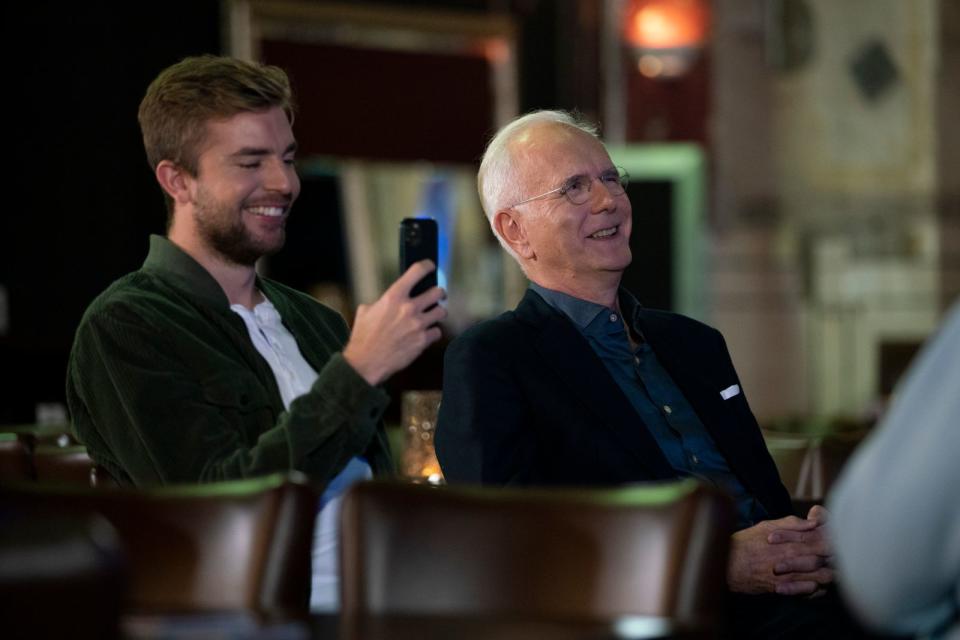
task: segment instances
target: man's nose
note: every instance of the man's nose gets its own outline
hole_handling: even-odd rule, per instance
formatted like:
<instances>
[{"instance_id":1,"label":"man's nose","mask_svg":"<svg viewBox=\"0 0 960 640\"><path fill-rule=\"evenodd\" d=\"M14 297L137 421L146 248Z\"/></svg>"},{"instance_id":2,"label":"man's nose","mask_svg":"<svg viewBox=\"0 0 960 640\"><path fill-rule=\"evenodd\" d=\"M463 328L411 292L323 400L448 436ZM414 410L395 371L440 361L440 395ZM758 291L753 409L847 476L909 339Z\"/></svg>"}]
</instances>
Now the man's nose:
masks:
<instances>
[{"instance_id":1,"label":"man's nose","mask_svg":"<svg viewBox=\"0 0 960 640\"><path fill-rule=\"evenodd\" d=\"M292 192L298 179L294 167L281 160L268 162L264 184L264 188L268 190L287 194Z\"/></svg>"},{"instance_id":2,"label":"man's nose","mask_svg":"<svg viewBox=\"0 0 960 640\"><path fill-rule=\"evenodd\" d=\"M616 197L611 194L606 184L602 179L598 177L594 181L591 186L590 192L591 212L598 213L614 208L616 201Z\"/></svg>"}]
</instances>

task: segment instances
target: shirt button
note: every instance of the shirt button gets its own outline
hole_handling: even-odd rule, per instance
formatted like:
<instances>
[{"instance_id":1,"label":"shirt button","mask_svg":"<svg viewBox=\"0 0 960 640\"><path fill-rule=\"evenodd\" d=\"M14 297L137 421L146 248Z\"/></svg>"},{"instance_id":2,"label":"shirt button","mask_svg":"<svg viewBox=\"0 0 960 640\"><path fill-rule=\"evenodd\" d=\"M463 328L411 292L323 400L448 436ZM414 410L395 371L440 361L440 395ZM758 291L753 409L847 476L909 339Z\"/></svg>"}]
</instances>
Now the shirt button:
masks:
<instances>
[{"instance_id":1,"label":"shirt button","mask_svg":"<svg viewBox=\"0 0 960 640\"><path fill-rule=\"evenodd\" d=\"M635 355L634 362L635 360L635 364L639 365L640 363L640 358L636 356Z\"/></svg>"},{"instance_id":2,"label":"shirt button","mask_svg":"<svg viewBox=\"0 0 960 640\"><path fill-rule=\"evenodd\" d=\"M672 414L672 408L668 405L664 405L663 408L664 412L669 415L670 414Z\"/></svg>"},{"instance_id":3,"label":"shirt button","mask_svg":"<svg viewBox=\"0 0 960 640\"><path fill-rule=\"evenodd\" d=\"M691 460L694 465L695 463L695 465L699 463L699 459L697 455L696 454L692 454L691 456Z\"/></svg>"},{"instance_id":4,"label":"shirt button","mask_svg":"<svg viewBox=\"0 0 960 640\"><path fill-rule=\"evenodd\" d=\"M609 316L610 323L611 322L615 322L619 319L618 318L617 314L613 313Z\"/></svg>"}]
</instances>

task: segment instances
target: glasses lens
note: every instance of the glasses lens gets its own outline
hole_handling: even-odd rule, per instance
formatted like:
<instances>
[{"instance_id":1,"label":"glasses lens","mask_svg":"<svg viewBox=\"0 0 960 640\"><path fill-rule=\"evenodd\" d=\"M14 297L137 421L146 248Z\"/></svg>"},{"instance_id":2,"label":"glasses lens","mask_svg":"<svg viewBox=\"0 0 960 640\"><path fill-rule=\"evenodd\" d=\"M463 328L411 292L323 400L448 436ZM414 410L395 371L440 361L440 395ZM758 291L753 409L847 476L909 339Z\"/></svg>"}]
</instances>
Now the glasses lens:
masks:
<instances>
[{"instance_id":1,"label":"glasses lens","mask_svg":"<svg viewBox=\"0 0 960 640\"><path fill-rule=\"evenodd\" d=\"M619 167L616 168L619 174L617 177L617 182L620 186L620 194L627 190L627 187L630 183L630 174L625 171Z\"/></svg>"},{"instance_id":2,"label":"glasses lens","mask_svg":"<svg viewBox=\"0 0 960 640\"><path fill-rule=\"evenodd\" d=\"M564 194L572 204L582 204L588 200L591 185L588 178L581 177L576 179L564 188Z\"/></svg>"},{"instance_id":3,"label":"glasses lens","mask_svg":"<svg viewBox=\"0 0 960 640\"><path fill-rule=\"evenodd\" d=\"M605 180L604 183L612 195L620 195L624 193L629 183L629 174L621 168L617 167L618 174L615 176L611 176L611 180Z\"/></svg>"},{"instance_id":4,"label":"glasses lens","mask_svg":"<svg viewBox=\"0 0 960 640\"><path fill-rule=\"evenodd\" d=\"M629 181L629 177L623 169L618 168L617 173L605 173L600 175L598 179L611 196L619 196L623 194ZM593 184L585 179L580 179L569 187L565 189L564 193L570 202L577 205L584 204L589 198L589 193Z\"/></svg>"}]
</instances>

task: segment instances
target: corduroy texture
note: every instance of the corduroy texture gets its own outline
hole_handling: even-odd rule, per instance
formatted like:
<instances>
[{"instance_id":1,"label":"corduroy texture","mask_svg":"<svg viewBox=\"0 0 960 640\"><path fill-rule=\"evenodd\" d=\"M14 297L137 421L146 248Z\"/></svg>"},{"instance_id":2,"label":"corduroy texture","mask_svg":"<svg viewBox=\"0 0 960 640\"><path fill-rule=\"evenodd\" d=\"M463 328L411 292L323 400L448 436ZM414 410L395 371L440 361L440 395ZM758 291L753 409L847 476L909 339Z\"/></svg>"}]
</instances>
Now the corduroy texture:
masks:
<instances>
[{"instance_id":1,"label":"corduroy texture","mask_svg":"<svg viewBox=\"0 0 960 640\"><path fill-rule=\"evenodd\" d=\"M149 254L142 268L116 281L89 306L78 328L68 367L67 398L74 430L93 458L123 484L143 485L235 479L294 469L322 483L335 475L353 456L364 455L378 475L391 470L389 449L380 418L390 399L382 389L368 385L339 353L349 334L344 319L308 296L268 279L258 279L257 286L276 307L303 354L320 375L310 392L296 399L285 412L272 371L254 347L242 319L229 309L229 302L217 283L200 265L165 238L152 235Z\"/></svg>"}]
</instances>

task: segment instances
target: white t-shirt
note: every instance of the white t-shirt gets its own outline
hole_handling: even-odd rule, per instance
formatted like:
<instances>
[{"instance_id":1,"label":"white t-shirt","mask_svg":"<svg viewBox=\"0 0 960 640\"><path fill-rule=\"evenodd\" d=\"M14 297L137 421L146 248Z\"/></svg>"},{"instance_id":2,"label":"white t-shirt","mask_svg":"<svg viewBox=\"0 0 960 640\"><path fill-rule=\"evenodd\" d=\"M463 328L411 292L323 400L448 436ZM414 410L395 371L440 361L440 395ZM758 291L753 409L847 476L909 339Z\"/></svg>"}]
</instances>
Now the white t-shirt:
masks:
<instances>
[{"instance_id":1,"label":"white t-shirt","mask_svg":"<svg viewBox=\"0 0 960 640\"><path fill-rule=\"evenodd\" d=\"M330 481L321 498L315 529L312 564L312 585L310 605L311 612L336 612L339 607L339 577L338 546L340 505L343 493L352 483L372 477L372 470L364 458L354 457L340 473ZM287 410L294 399L308 392L319 375L304 359L294 337L283 324L280 315L268 299L251 310L237 303L230 308L243 319L254 346L270 366L274 374L284 405Z\"/></svg>"}]
</instances>

